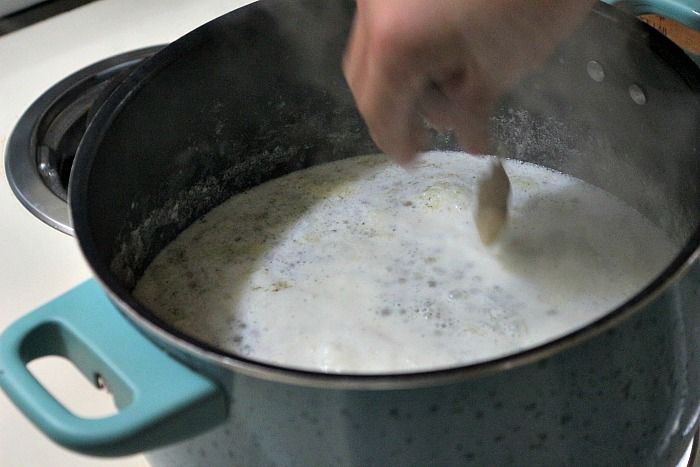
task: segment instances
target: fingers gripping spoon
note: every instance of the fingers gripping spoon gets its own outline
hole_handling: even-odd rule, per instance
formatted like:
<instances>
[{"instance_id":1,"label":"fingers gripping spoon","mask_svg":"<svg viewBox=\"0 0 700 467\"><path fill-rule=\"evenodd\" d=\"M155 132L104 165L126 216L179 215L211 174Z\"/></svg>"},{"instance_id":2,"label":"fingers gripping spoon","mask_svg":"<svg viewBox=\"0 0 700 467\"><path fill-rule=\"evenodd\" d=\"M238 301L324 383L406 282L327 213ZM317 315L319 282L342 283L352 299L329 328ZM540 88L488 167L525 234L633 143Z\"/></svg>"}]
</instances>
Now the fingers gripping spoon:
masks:
<instances>
[{"instance_id":1,"label":"fingers gripping spoon","mask_svg":"<svg viewBox=\"0 0 700 467\"><path fill-rule=\"evenodd\" d=\"M479 180L477 205L474 215L476 225L479 236L484 245L489 246L497 240L508 219L508 206L510 199L511 186L510 181L499 157L495 157L488 173ZM431 107L440 108L447 108L445 103L449 101L439 84L434 81L430 81L426 89L424 98L432 103ZM424 120L428 126L438 129L443 125L436 125L423 115Z\"/></svg>"},{"instance_id":2,"label":"fingers gripping spoon","mask_svg":"<svg viewBox=\"0 0 700 467\"><path fill-rule=\"evenodd\" d=\"M479 180L477 205L474 213L474 217L479 237L484 245L490 246L498 239L506 223L508 216L508 206L510 198L511 185L500 158L496 157L492 162L488 173Z\"/></svg>"}]
</instances>

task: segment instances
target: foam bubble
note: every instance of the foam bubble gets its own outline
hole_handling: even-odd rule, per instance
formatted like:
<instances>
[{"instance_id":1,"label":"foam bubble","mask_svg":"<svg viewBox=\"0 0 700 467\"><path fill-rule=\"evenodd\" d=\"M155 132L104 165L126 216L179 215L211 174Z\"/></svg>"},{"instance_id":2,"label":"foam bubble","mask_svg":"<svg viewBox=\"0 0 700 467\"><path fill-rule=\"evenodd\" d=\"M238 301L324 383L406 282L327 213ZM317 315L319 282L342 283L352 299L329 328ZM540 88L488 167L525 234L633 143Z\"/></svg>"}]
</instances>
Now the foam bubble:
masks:
<instances>
[{"instance_id":1,"label":"foam bubble","mask_svg":"<svg viewBox=\"0 0 700 467\"><path fill-rule=\"evenodd\" d=\"M159 316L182 331L219 346L266 362L324 371L383 372L434 368L482 361L531 347L583 326L612 309L648 283L670 261L676 249L663 234L637 212L606 193L579 180L533 165L512 161L504 163L513 185L511 216L499 244L487 250L479 240L468 207L473 205L477 177L488 167L488 159L453 153L428 153L412 171L406 171L377 156L361 157L311 168L268 182L229 200L185 231L152 262L134 293Z\"/></svg>"}]
</instances>

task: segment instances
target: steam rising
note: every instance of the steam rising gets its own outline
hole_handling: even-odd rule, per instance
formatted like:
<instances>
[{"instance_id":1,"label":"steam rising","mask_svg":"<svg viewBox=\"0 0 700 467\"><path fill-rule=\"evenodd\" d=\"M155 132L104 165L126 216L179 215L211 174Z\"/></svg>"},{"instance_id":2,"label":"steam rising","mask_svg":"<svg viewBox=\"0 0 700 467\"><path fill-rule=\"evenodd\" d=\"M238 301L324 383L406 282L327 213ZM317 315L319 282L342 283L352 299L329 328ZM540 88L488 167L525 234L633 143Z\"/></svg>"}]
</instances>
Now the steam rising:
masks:
<instances>
[{"instance_id":1,"label":"steam rising","mask_svg":"<svg viewBox=\"0 0 700 467\"><path fill-rule=\"evenodd\" d=\"M161 114L170 115L187 110L197 117L167 120L167 137L157 141L144 133L161 127L150 121L128 133L129 141L151 140L149 158L154 166L163 167L162 184L150 191L128 193L133 204L111 248L115 273L127 284L132 284L157 252L189 223L231 195L279 175L322 162L376 152L343 78L341 64L354 10L354 2L344 0L260 1L222 18L206 31L212 35L205 49L185 50L171 66L154 74L167 83L134 95L121 111L125 120L138 119L157 100ZM600 3L582 27L559 48L543 68L521 82L502 102L492 121L498 156L520 159L564 172L606 190L638 210L680 244L688 240L700 221L700 134L700 71L680 50L636 20ZM453 137L435 134L432 149L449 150L457 148ZM594 59L605 71L604 81L592 80L585 68ZM641 105L629 95L632 84L645 92L646 102ZM153 187L153 180L138 180L134 185ZM132 160L145 155L129 148ZM191 137L195 122L201 134Z\"/></svg>"},{"instance_id":2,"label":"steam rising","mask_svg":"<svg viewBox=\"0 0 700 467\"><path fill-rule=\"evenodd\" d=\"M335 99L347 100L350 96L345 89L339 89L339 80L343 81L341 63L355 8L353 1L327 1L305 0L292 1L278 0L267 2L260 2L260 7L276 20L276 25L298 64L295 70L296 78L310 85L331 93Z\"/></svg>"}]
</instances>

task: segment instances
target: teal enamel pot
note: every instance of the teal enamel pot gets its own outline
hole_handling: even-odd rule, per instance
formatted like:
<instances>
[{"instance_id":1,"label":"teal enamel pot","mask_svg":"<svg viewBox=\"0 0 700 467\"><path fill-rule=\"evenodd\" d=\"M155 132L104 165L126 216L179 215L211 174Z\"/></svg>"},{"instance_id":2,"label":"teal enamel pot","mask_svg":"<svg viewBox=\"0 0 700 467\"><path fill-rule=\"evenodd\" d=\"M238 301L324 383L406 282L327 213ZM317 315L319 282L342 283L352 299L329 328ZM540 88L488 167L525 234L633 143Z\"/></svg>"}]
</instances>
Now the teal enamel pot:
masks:
<instances>
[{"instance_id":1,"label":"teal enamel pot","mask_svg":"<svg viewBox=\"0 0 700 467\"><path fill-rule=\"evenodd\" d=\"M105 101L81 142L70 182L69 202L76 238L96 278L26 316L5 331L0 342L0 385L16 404L47 436L74 450L100 456L115 456L144 451L154 466L293 466L676 465L697 430L700 413L700 269L697 264L700 230L700 70L682 50L628 13L603 3L598 4L579 31L556 51L550 62L506 97L493 121L499 153L559 170L605 189L639 210L680 245L676 257L649 285L593 323L537 347L483 363L419 373L372 375L324 374L271 365L225 351L174 329L133 298L132 288L151 260L182 230L227 197L278 176L319 163L376 152L343 79L340 64L353 13L353 2L324 0L297 2L263 0L214 20L163 49L128 76ZM105 381L120 408L116 416L83 420L62 407L25 369L28 361L47 354L67 355L88 377ZM697 27L698 1L676 2L625 2L636 14L653 5ZM455 149L451 138L434 136L434 149Z\"/></svg>"}]
</instances>

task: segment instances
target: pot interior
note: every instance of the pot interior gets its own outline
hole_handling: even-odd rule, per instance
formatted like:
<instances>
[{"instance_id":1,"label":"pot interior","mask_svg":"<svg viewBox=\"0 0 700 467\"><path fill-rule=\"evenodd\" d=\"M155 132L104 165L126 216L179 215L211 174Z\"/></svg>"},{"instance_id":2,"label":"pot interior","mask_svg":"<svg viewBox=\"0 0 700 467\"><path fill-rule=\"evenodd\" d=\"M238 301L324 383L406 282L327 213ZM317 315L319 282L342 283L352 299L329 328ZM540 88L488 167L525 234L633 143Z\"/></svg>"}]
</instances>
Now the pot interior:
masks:
<instances>
[{"instance_id":1,"label":"pot interior","mask_svg":"<svg viewBox=\"0 0 700 467\"><path fill-rule=\"evenodd\" d=\"M341 1L262 1L221 17L169 46L134 73L107 101L81 146L74 170L80 172L71 186L71 205L77 237L97 275L122 299L159 326L169 328L131 298L130 292L152 259L189 224L232 195L289 172L325 162L378 152L357 112L341 71L342 56L353 13L353 2ZM569 174L601 188L628 203L668 234L688 256L693 249L700 213L700 102L698 69L676 46L638 21L600 3L581 28L539 72L522 82L502 103L492 121L498 155L531 162ZM435 134L431 149L458 150L453 138Z\"/></svg>"}]
</instances>

